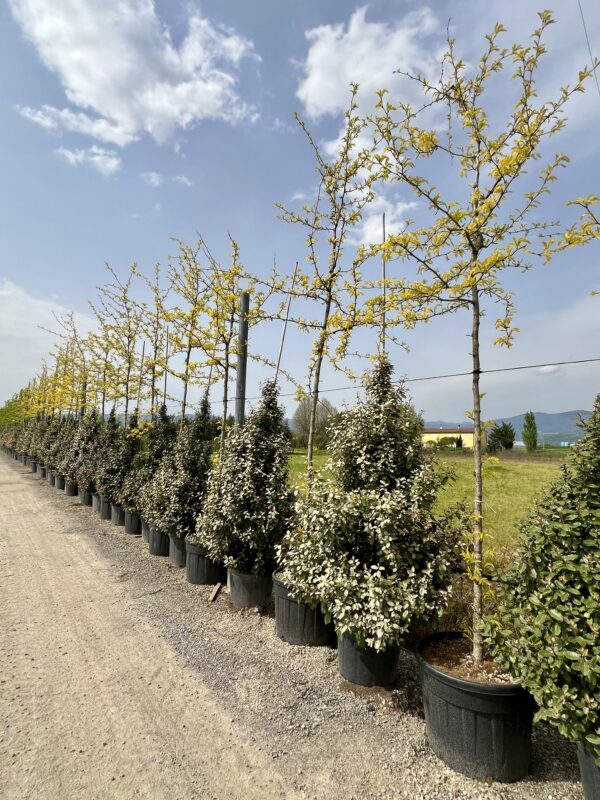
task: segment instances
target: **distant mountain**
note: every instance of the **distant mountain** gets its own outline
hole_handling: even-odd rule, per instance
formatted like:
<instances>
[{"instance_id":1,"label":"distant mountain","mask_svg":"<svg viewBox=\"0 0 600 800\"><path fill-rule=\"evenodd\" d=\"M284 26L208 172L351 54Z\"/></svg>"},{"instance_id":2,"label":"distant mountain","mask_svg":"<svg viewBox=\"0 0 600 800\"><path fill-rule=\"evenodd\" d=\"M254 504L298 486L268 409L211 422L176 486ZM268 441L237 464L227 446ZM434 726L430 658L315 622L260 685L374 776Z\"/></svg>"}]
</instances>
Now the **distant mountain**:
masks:
<instances>
[{"instance_id":1,"label":"distant mountain","mask_svg":"<svg viewBox=\"0 0 600 800\"><path fill-rule=\"evenodd\" d=\"M563 441L575 441L582 437L582 430L578 427L577 423L581 418L586 419L591 416L591 412L584 410L573 410L556 413L534 412L537 426L539 439L542 440L542 433L545 434L544 438L547 444L559 443ZM524 413L516 416L495 419L496 423L509 422L514 426L517 441L522 439ZM425 421L425 428L456 428L460 423L460 427L472 427L472 422L464 421L459 423L440 420Z\"/></svg>"}]
</instances>

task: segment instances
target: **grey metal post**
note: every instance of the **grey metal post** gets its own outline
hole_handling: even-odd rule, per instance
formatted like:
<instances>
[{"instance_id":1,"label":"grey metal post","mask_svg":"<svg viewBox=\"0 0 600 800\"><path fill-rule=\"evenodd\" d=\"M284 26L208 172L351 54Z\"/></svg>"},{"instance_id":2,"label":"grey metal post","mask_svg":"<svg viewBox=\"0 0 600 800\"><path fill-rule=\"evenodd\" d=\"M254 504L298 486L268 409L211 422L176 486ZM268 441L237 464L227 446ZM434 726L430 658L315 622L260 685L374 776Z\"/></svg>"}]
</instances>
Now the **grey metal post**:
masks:
<instances>
[{"instance_id":1,"label":"grey metal post","mask_svg":"<svg viewBox=\"0 0 600 800\"><path fill-rule=\"evenodd\" d=\"M248 332L249 292L242 292L240 298L240 310L238 344L238 355L236 376L235 427L243 426L245 417L246 378L247 366Z\"/></svg>"}]
</instances>

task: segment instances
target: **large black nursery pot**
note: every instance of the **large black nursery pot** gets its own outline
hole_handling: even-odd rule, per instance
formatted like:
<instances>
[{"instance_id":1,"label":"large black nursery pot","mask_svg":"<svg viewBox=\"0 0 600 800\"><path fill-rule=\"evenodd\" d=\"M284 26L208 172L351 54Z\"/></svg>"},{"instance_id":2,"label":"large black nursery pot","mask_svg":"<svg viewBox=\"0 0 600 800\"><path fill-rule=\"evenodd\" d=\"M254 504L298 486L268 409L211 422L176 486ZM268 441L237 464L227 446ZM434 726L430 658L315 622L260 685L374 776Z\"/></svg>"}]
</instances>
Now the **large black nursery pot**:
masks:
<instances>
[{"instance_id":1,"label":"large black nursery pot","mask_svg":"<svg viewBox=\"0 0 600 800\"><path fill-rule=\"evenodd\" d=\"M32 459L26 459L25 463L30 467L30 471L33 473L37 473L37 462Z\"/></svg>"},{"instance_id":2,"label":"large black nursery pot","mask_svg":"<svg viewBox=\"0 0 600 800\"><path fill-rule=\"evenodd\" d=\"M125 532L134 535L140 535L140 519L137 513L125 510L124 521L125 528Z\"/></svg>"},{"instance_id":3,"label":"large black nursery pot","mask_svg":"<svg viewBox=\"0 0 600 800\"><path fill-rule=\"evenodd\" d=\"M149 529L149 553L156 556L169 556L169 545L170 541L169 536L151 527Z\"/></svg>"},{"instance_id":4,"label":"large black nursery pot","mask_svg":"<svg viewBox=\"0 0 600 800\"><path fill-rule=\"evenodd\" d=\"M75 482L65 480L65 485L64 489L67 496L76 496L78 493L78 488Z\"/></svg>"},{"instance_id":5,"label":"large black nursery pot","mask_svg":"<svg viewBox=\"0 0 600 800\"><path fill-rule=\"evenodd\" d=\"M270 575L259 575L248 573L243 573L230 569L228 571L229 576L230 592L231 599L234 605L239 608L248 608L267 605L270 599L273 587L272 583L272 579Z\"/></svg>"},{"instance_id":6,"label":"large black nursery pot","mask_svg":"<svg viewBox=\"0 0 600 800\"><path fill-rule=\"evenodd\" d=\"M111 505L110 501L100 496L100 514L101 520L107 521L111 519Z\"/></svg>"},{"instance_id":7,"label":"large black nursery pot","mask_svg":"<svg viewBox=\"0 0 600 800\"><path fill-rule=\"evenodd\" d=\"M599 800L600 796L600 767L595 762L594 756L588 746L580 744L577 747L577 752L581 775L581 777L585 800Z\"/></svg>"},{"instance_id":8,"label":"large black nursery pot","mask_svg":"<svg viewBox=\"0 0 600 800\"><path fill-rule=\"evenodd\" d=\"M458 639L464 636L459 632L433 634L420 641L416 650L421 678L427 735L433 751L451 768L472 778L505 782L517 781L528 773L531 759L531 735L534 703L530 694L517 684L485 684L458 678L443 672L426 661L422 654L428 643L446 638Z\"/></svg>"},{"instance_id":9,"label":"large black nursery pot","mask_svg":"<svg viewBox=\"0 0 600 800\"><path fill-rule=\"evenodd\" d=\"M378 651L366 645L360 646L349 636L345 634L338 636L338 669L343 678L352 683L363 686L388 686L395 682L397 673L400 649L397 645L389 646L385 651Z\"/></svg>"},{"instance_id":10,"label":"large black nursery pot","mask_svg":"<svg viewBox=\"0 0 600 800\"><path fill-rule=\"evenodd\" d=\"M92 510L97 513L100 513L101 504L101 500L100 496L96 493L92 493Z\"/></svg>"},{"instance_id":11,"label":"large black nursery pot","mask_svg":"<svg viewBox=\"0 0 600 800\"><path fill-rule=\"evenodd\" d=\"M111 505L111 513L110 517L111 521L114 525L121 526L125 525L125 514L124 510L122 506L118 504L113 502Z\"/></svg>"},{"instance_id":12,"label":"large black nursery pot","mask_svg":"<svg viewBox=\"0 0 600 800\"><path fill-rule=\"evenodd\" d=\"M224 566L210 559L205 553L202 547L189 541L185 541L186 555L186 580L192 584L201 585L212 585L226 582L227 572Z\"/></svg>"},{"instance_id":13,"label":"large black nursery pot","mask_svg":"<svg viewBox=\"0 0 600 800\"><path fill-rule=\"evenodd\" d=\"M65 480L64 476L57 474L55 476L55 488L61 491L65 491Z\"/></svg>"},{"instance_id":14,"label":"large black nursery pot","mask_svg":"<svg viewBox=\"0 0 600 800\"><path fill-rule=\"evenodd\" d=\"M87 506L92 506L92 495L90 491L83 489L79 489L78 496L79 494L79 499L81 504Z\"/></svg>"},{"instance_id":15,"label":"large black nursery pot","mask_svg":"<svg viewBox=\"0 0 600 800\"><path fill-rule=\"evenodd\" d=\"M276 632L279 638L293 645L310 646L326 646L335 643L335 631L332 623L326 624L320 608L311 608L308 604L294 600L291 596L287 587L274 573L272 577L275 606Z\"/></svg>"},{"instance_id":16,"label":"large black nursery pot","mask_svg":"<svg viewBox=\"0 0 600 800\"><path fill-rule=\"evenodd\" d=\"M46 479L48 483L52 486L54 486L55 482L55 474L54 470L48 469L46 471Z\"/></svg>"},{"instance_id":17,"label":"large black nursery pot","mask_svg":"<svg viewBox=\"0 0 600 800\"><path fill-rule=\"evenodd\" d=\"M169 560L172 565L178 567L185 567L186 563L186 553L185 538L170 534L169 535Z\"/></svg>"},{"instance_id":18,"label":"large black nursery pot","mask_svg":"<svg viewBox=\"0 0 600 800\"><path fill-rule=\"evenodd\" d=\"M46 468L42 464L38 462L37 465L37 474L40 478L45 479L46 475Z\"/></svg>"},{"instance_id":19,"label":"large black nursery pot","mask_svg":"<svg viewBox=\"0 0 600 800\"><path fill-rule=\"evenodd\" d=\"M150 527L148 523L142 518L140 521L141 533L142 541L149 543L149 533Z\"/></svg>"}]
</instances>

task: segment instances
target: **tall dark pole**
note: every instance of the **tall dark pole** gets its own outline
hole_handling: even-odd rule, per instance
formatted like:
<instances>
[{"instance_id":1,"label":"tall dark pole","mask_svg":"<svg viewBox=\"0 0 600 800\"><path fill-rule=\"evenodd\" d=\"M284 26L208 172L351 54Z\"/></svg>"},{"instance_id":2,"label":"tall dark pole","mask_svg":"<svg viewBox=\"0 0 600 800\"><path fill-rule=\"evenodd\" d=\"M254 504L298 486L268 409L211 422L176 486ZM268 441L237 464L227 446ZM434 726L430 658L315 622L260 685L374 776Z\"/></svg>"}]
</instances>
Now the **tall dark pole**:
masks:
<instances>
[{"instance_id":1,"label":"tall dark pole","mask_svg":"<svg viewBox=\"0 0 600 800\"><path fill-rule=\"evenodd\" d=\"M249 292L242 292L240 298L240 310L238 344L238 353L236 377L235 426L239 427L243 426L245 417L246 376L247 368L248 332Z\"/></svg>"}]
</instances>

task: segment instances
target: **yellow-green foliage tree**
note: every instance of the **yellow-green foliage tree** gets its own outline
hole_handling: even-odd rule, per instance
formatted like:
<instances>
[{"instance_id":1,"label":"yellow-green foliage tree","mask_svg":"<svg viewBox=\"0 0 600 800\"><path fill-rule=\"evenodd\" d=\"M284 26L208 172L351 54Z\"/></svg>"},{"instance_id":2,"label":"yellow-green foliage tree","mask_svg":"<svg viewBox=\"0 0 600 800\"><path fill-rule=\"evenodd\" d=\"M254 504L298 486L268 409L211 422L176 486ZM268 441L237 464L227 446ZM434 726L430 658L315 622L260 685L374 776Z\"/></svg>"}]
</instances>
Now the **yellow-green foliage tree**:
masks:
<instances>
[{"instance_id":1,"label":"yellow-green foliage tree","mask_svg":"<svg viewBox=\"0 0 600 800\"><path fill-rule=\"evenodd\" d=\"M152 279L142 276L151 294L151 303L141 302L140 307L141 328L148 346L144 363L141 367L142 380L148 383L151 415L154 419L158 415L160 392L160 381L164 378L167 365L166 361L168 357L166 324L167 300L170 290L170 285L162 285L160 264L156 264Z\"/></svg>"},{"instance_id":2,"label":"yellow-green foliage tree","mask_svg":"<svg viewBox=\"0 0 600 800\"><path fill-rule=\"evenodd\" d=\"M136 263L132 265L126 279L122 280L110 265L106 263L106 267L113 280L100 287L98 304L90 303L99 323L101 340L112 356L107 360L105 373L110 398L115 405L123 400L124 408L124 423L127 424L131 402L138 394L139 368L138 357L138 345L141 333L141 324L140 309L133 296L133 285L139 273Z\"/></svg>"},{"instance_id":3,"label":"yellow-green foliage tree","mask_svg":"<svg viewBox=\"0 0 600 800\"><path fill-rule=\"evenodd\" d=\"M474 659L482 659L482 643L479 629L482 612L484 553L482 450L480 327L486 304L499 304L496 345L510 346L514 335L512 295L503 284L505 270L528 270L535 262L549 262L558 251L585 243L597 235L598 227L591 208L597 198L577 198L574 202L583 208L583 218L570 223L545 217L541 202L550 194L559 171L569 160L562 152L548 158L546 142L564 127L566 106L573 95L582 91L592 69L582 68L573 85L562 88L554 100L542 101L537 97L536 78L546 48L542 37L553 20L549 11L539 13L540 23L526 45L500 46L505 29L498 24L488 36L479 63L468 64L458 56L454 40L449 39L440 77L434 81L422 75L408 75L423 91L423 104L417 108L390 99L385 89L380 92L376 111L371 120L375 137L370 166L376 179L408 188L429 220L421 226L409 223L401 233L389 236L384 244L386 259L404 259L416 266L416 279L389 283L400 321L408 328L437 316L467 309L471 318L475 488L472 538L469 549L474 590L473 613ZM504 116L497 100L498 84L509 70L516 102ZM435 176L456 174L456 192L444 192L436 187ZM443 113L451 122L447 136L441 135L438 123ZM540 161L536 179L529 170Z\"/></svg>"},{"instance_id":4,"label":"yellow-green foliage tree","mask_svg":"<svg viewBox=\"0 0 600 800\"><path fill-rule=\"evenodd\" d=\"M359 146L361 136L367 123L358 116L356 99L358 86L352 85L349 105L345 113L345 122L336 156L328 160L301 118L297 115L297 121L307 137L316 159L318 182L315 200L310 204L304 204L300 210L289 210L278 204L282 219L287 222L302 225L307 231L307 261L311 270L299 270L296 279L297 286L291 291L293 296L314 301L320 306L319 315L312 320L297 316L294 320L301 330L315 334L309 366L309 379L311 407L307 460L309 475L312 471L315 431L321 374L325 359L330 359L335 366L339 366L347 353L352 334L357 327L371 321L367 307L360 299L364 289L361 268L365 258L364 250L349 257L346 252L349 234L360 223L364 209L374 197L372 186L375 176L364 172L365 157Z\"/></svg>"}]
</instances>

